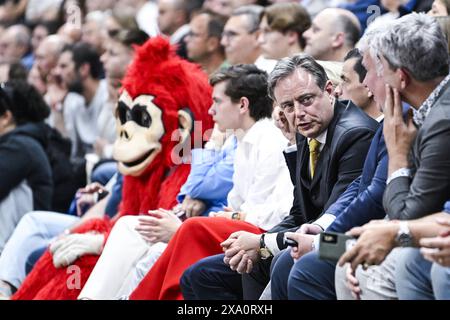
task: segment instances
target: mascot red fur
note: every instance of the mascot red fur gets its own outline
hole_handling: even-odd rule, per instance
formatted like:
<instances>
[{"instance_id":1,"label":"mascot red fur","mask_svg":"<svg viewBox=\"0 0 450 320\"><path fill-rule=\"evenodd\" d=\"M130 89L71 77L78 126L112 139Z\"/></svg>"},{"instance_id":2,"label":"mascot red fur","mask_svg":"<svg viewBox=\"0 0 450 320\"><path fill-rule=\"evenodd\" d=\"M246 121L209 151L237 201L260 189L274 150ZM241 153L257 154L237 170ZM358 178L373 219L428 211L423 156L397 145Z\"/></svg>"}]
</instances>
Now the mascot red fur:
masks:
<instances>
[{"instance_id":1,"label":"mascot red fur","mask_svg":"<svg viewBox=\"0 0 450 320\"><path fill-rule=\"evenodd\" d=\"M122 216L143 214L159 208L171 209L176 203L176 195L186 180L190 171L190 165L183 163L182 158L176 151L183 140L190 148L195 139L202 139L204 132L212 127L212 118L206 113L211 104L211 91L207 77L197 66L179 58L166 39L157 37L147 41L142 47L136 47L136 55L123 80L123 90L116 111L118 134L114 154L119 163L119 170L124 176L122 201L118 215L111 221L106 218L89 220L75 229L70 233L86 236L94 234L103 235L100 241L105 241L115 221ZM88 254L79 258L68 268L55 268L51 252L47 250L12 299L76 299L87 280L98 259L98 255ZM194 126L194 122L201 122L201 126Z\"/></svg>"}]
</instances>

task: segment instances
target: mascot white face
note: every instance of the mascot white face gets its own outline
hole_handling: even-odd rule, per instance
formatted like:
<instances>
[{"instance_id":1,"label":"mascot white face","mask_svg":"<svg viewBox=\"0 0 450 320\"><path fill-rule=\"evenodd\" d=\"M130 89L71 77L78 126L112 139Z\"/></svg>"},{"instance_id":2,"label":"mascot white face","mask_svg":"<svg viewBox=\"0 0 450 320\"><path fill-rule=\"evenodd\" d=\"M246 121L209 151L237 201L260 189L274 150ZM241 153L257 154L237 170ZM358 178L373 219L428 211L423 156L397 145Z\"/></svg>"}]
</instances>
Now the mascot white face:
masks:
<instances>
[{"instance_id":1,"label":"mascot white face","mask_svg":"<svg viewBox=\"0 0 450 320\"><path fill-rule=\"evenodd\" d=\"M153 103L154 96L148 95L142 95L138 96L133 100L126 90L124 90L119 100L116 112L117 134L117 139L114 145L114 157L119 163L119 170L123 175L139 176L157 156L161 152L162 148L161 139L165 133L162 117L162 110Z\"/></svg>"}]
</instances>

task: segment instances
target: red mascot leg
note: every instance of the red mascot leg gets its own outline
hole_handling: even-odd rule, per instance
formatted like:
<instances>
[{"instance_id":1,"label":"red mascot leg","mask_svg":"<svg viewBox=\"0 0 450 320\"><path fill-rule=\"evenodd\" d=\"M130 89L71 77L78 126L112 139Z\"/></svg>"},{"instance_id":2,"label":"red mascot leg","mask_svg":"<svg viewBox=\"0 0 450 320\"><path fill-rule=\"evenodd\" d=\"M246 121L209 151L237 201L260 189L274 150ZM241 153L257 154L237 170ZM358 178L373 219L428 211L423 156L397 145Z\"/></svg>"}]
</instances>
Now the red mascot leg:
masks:
<instances>
[{"instance_id":1,"label":"red mascot leg","mask_svg":"<svg viewBox=\"0 0 450 320\"><path fill-rule=\"evenodd\" d=\"M220 243L224 241L233 233L237 231L246 231L259 234L265 231L246 222L221 218L194 217L189 219L184 222L169 243L167 248L138 286L135 291L131 294L130 299L170 300L183 299L179 285L179 281L184 271L196 262L203 258L223 252Z\"/></svg>"},{"instance_id":2,"label":"red mascot leg","mask_svg":"<svg viewBox=\"0 0 450 320\"><path fill-rule=\"evenodd\" d=\"M12 297L13 300L30 300L34 299L41 300L75 300L86 282L99 257L92 255L85 256L77 260L73 265L66 268L55 268L53 264L53 259L51 253L47 250L44 254L38 261L33 269L25 279L19 289ZM103 219L92 219L72 231L74 233L84 233L88 231L94 231L105 234L111 229L111 224L109 220Z\"/></svg>"}]
</instances>

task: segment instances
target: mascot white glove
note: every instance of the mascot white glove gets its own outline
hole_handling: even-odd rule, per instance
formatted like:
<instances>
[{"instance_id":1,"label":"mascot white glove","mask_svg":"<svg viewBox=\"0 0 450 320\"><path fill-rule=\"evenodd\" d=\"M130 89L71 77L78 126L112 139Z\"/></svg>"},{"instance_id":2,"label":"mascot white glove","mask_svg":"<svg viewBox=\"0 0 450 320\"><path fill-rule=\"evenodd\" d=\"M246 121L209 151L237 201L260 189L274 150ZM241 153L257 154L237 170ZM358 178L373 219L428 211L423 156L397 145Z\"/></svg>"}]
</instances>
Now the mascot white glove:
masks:
<instances>
[{"instance_id":1,"label":"mascot white glove","mask_svg":"<svg viewBox=\"0 0 450 320\"><path fill-rule=\"evenodd\" d=\"M50 245L50 251L53 256L53 263L56 268L65 267L71 264L80 257L89 254L93 254L98 255L102 252L104 239L104 235L100 234L87 233L85 234L72 234L57 240Z\"/></svg>"}]
</instances>

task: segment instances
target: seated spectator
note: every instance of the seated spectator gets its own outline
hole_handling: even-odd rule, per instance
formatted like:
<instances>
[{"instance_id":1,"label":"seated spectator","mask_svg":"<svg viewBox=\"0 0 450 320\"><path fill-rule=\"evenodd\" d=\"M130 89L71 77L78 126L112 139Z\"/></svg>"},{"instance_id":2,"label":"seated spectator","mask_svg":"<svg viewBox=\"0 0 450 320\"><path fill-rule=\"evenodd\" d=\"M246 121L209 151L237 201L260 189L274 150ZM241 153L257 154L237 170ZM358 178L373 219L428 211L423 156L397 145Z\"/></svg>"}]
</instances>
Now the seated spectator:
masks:
<instances>
[{"instance_id":1,"label":"seated spectator","mask_svg":"<svg viewBox=\"0 0 450 320\"><path fill-rule=\"evenodd\" d=\"M345 58L341 75L341 84L336 88L335 92L338 98L345 100L350 100L364 111L371 117L375 119L379 122L384 118L383 114L380 110L381 103L376 104L373 91L371 91L363 81L366 77L367 71L363 63L363 57L359 49L355 48L348 52ZM379 97L378 100L384 100Z\"/></svg>"},{"instance_id":2,"label":"seated spectator","mask_svg":"<svg viewBox=\"0 0 450 320\"><path fill-rule=\"evenodd\" d=\"M47 87L54 85L55 80L52 75L53 69L56 67L59 57L64 49L65 43L62 37L57 35L50 35L42 40L37 48L35 52L35 62L30 73L32 73L29 78L29 82L41 91L44 96L47 91Z\"/></svg>"},{"instance_id":3,"label":"seated spectator","mask_svg":"<svg viewBox=\"0 0 450 320\"><path fill-rule=\"evenodd\" d=\"M355 46L361 35L361 27L358 20L354 14L347 10L336 8L327 8L320 12L312 21L312 26L302 34L307 44L303 50L318 60L333 61L343 61L346 54Z\"/></svg>"},{"instance_id":4,"label":"seated spectator","mask_svg":"<svg viewBox=\"0 0 450 320\"><path fill-rule=\"evenodd\" d=\"M450 118L448 114L449 80L448 44L436 20L424 14L412 13L388 24L385 32L379 33L373 40L372 49L379 58L377 62L386 83L385 121L383 130L389 157L387 186L384 194L383 205L390 220L410 220L424 217L440 210L450 195L450 161L446 151L450 148ZM340 267L336 269L336 289L338 298L352 298L351 292L362 299L396 299L397 295L394 284L395 271L402 248L390 251L392 244L388 238L379 239L373 233L369 232L358 238L357 244L340 259ZM413 109L404 121L402 115L402 101L407 102ZM398 234L398 240L408 233L407 224L401 223L403 225ZM352 235L358 236L365 228L352 230ZM347 279L351 282L350 291L345 284ZM428 57L423 60L414 58L419 56ZM345 262L350 262L350 266L342 267ZM360 263L364 268L355 269ZM366 270L371 264L377 264ZM409 246L406 242L400 245Z\"/></svg>"},{"instance_id":5,"label":"seated spectator","mask_svg":"<svg viewBox=\"0 0 450 320\"><path fill-rule=\"evenodd\" d=\"M159 29L162 34L170 37L170 42L177 45L177 54L183 58L187 58L185 38L189 32L189 22L193 11L200 8L201 4L197 1L187 0L158 0L158 12L159 12L157 20ZM191 2L196 5L193 6Z\"/></svg>"},{"instance_id":6,"label":"seated spectator","mask_svg":"<svg viewBox=\"0 0 450 320\"><path fill-rule=\"evenodd\" d=\"M96 12L91 12L86 15L84 23L82 27L82 36L81 41L87 43L93 47L97 51L99 55L103 54L105 50L104 46L105 42L105 34L106 36L105 27L105 19L107 14L99 11L94 11Z\"/></svg>"},{"instance_id":7,"label":"seated spectator","mask_svg":"<svg viewBox=\"0 0 450 320\"><path fill-rule=\"evenodd\" d=\"M4 61L11 62L21 62L27 70L30 70L34 62L34 58L31 49L31 37L30 30L24 25L13 25L4 31L1 36L0 43L0 59Z\"/></svg>"},{"instance_id":8,"label":"seated spectator","mask_svg":"<svg viewBox=\"0 0 450 320\"><path fill-rule=\"evenodd\" d=\"M220 42L225 22L224 17L206 11L200 13L193 18L190 23L190 31L185 39L188 58L192 61L200 64L205 72L210 75L219 69L224 65L225 56L224 49Z\"/></svg>"},{"instance_id":9,"label":"seated spectator","mask_svg":"<svg viewBox=\"0 0 450 320\"><path fill-rule=\"evenodd\" d=\"M21 217L27 212L33 210L47 210L51 208L53 187L51 168L45 150L47 143L43 120L49 115L49 108L34 88L22 81L13 81L1 84L0 91L0 224L1 228L0 237L0 253Z\"/></svg>"},{"instance_id":10,"label":"seated spectator","mask_svg":"<svg viewBox=\"0 0 450 320\"><path fill-rule=\"evenodd\" d=\"M123 77L128 66L133 59L134 55L133 45L144 43L148 38L146 33L138 29L130 29L112 33L109 36L105 45L106 51L101 57L101 61L105 70L106 80L108 88L108 97L98 116L97 123L97 135L93 144L92 163L85 164L93 166L90 180L104 185L117 171L117 167L116 163L113 159L113 144L116 138L116 121L113 116L117 104L120 87L120 81Z\"/></svg>"},{"instance_id":11,"label":"seated spectator","mask_svg":"<svg viewBox=\"0 0 450 320\"><path fill-rule=\"evenodd\" d=\"M65 136L70 138L72 142L72 157L77 163L83 160L85 154L94 150L94 144L100 130L98 122L99 116L103 109L108 98L107 86L105 81L100 79L103 69L98 53L90 46L84 43L78 43L78 44L64 48L59 58L57 66L53 71L53 75L56 80L52 86L48 88L46 98L52 110L49 122L51 126L56 128ZM110 118L114 117L110 112Z\"/></svg>"},{"instance_id":12,"label":"seated spectator","mask_svg":"<svg viewBox=\"0 0 450 320\"><path fill-rule=\"evenodd\" d=\"M241 64L254 64L263 71L270 72L277 61L264 59L261 55L261 48L258 42L259 28L260 20L263 9L263 7L255 5L249 5L235 9L230 17L225 24L221 42L225 49L226 60L230 65Z\"/></svg>"},{"instance_id":13,"label":"seated spectator","mask_svg":"<svg viewBox=\"0 0 450 320\"><path fill-rule=\"evenodd\" d=\"M305 40L302 34L311 27L311 19L308 13L302 5L294 3L278 3L265 8L263 12L261 21L259 26L260 30L258 41L261 47L262 54L264 58L269 59L279 60L285 57L289 57L302 52L305 46Z\"/></svg>"}]
</instances>

